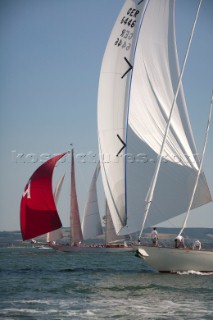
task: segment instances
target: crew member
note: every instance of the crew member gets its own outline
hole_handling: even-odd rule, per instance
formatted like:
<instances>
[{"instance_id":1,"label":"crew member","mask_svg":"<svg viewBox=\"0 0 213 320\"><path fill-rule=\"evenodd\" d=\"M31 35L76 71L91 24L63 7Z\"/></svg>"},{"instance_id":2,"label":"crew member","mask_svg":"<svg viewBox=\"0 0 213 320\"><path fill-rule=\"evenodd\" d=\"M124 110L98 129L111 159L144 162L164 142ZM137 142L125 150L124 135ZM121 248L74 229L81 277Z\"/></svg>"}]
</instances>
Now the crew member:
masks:
<instances>
[{"instance_id":1,"label":"crew member","mask_svg":"<svg viewBox=\"0 0 213 320\"><path fill-rule=\"evenodd\" d=\"M158 233L156 227L153 227L153 229L151 233L152 244L153 246L157 246L158 244Z\"/></svg>"},{"instance_id":2,"label":"crew member","mask_svg":"<svg viewBox=\"0 0 213 320\"><path fill-rule=\"evenodd\" d=\"M179 235L175 238L175 248L184 248L185 247L184 244L184 240L183 236Z\"/></svg>"},{"instance_id":3,"label":"crew member","mask_svg":"<svg viewBox=\"0 0 213 320\"><path fill-rule=\"evenodd\" d=\"M193 246L193 250L201 250L201 242L199 240L195 240Z\"/></svg>"}]
</instances>

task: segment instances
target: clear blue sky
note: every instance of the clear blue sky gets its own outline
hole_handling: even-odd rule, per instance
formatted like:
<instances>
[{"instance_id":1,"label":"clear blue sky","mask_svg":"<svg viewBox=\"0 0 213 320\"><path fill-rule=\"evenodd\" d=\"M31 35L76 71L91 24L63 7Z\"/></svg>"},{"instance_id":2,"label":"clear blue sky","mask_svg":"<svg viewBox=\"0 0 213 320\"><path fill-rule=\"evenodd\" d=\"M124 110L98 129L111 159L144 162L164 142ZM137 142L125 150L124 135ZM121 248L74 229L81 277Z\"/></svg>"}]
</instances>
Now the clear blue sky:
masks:
<instances>
[{"instance_id":1,"label":"clear blue sky","mask_svg":"<svg viewBox=\"0 0 213 320\"><path fill-rule=\"evenodd\" d=\"M69 144L74 143L76 153L98 153L97 138L97 97L99 73L102 59L108 38L116 18L125 0L0 0L0 6L0 145L1 149L0 166L1 171L0 188L0 230L19 230L19 208L21 196L26 183L33 172L41 163L37 162L44 153L52 154L63 152L69 149ZM203 0L200 15L197 26L183 80L188 108L195 137L199 151L201 151L207 119L211 93L213 86L213 0ZM182 62L198 2L197 0L177 0L177 38L180 61ZM86 198L86 194L95 164L88 161L83 164L78 160L76 166L77 184L80 210L82 216ZM213 195L213 124L211 125L204 167L211 192ZM69 195L68 191L69 179L69 173L66 173L66 180L62 191L63 195L59 204L59 212L64 226L68 226ZM213 227L213 206L211 204L198 210L199 215L197 219L206 222L208 217L212 217L207 226ZM64 164L59 164L55 171L55 180L65 171L69 169L70 162L66 160ZM23 153L23 158L18 157Z\"/></svg>"}]
</instances>

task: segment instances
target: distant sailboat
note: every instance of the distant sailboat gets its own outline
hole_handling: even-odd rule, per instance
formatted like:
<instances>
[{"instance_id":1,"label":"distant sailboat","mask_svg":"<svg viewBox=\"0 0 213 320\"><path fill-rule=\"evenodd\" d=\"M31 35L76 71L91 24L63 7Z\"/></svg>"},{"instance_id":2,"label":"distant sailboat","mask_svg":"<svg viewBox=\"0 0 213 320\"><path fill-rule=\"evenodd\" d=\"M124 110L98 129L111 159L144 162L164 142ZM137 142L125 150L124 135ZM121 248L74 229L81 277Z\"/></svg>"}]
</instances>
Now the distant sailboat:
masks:
<instances>
[{"instance_id":1,"label":"distant sailboat","mask_svg":"<svg viewBox=\"0 0 213 320\"><path fill-rule=\"evenodd\" d=\"M100 74L98 100L98 128L99 150L102 159L101 164L101 171L104 189L115 229L119 235L142 231L147 227L153 226L186 212L192 199L190 210L199 207L212 201L204 173L200 172L201 166L193 136L181 81L189 47L188 47L182 70L180 71L177 52L174 22L174 16L175 0L126 0L114 26L105 51ZM154 247L146 247L142 246L140 254L148 263L156 269L163 272L186 271L190 269L198 271L213 271L213 251L182 250ZM109 159L105 161L106 154Z\"/></svg>"},{"instance_id":2,"label":"distant sailboat","mask_svg":"<svg viewBox=\"0 0 213 320\"><path fill-rule=\"evenodd\" d=\"M54 242L62 238L63 236L61 229L62 225L55 204L58 200L64 176L59 180L53 196L52 185L52 177L54 168L57 161L65 155L64 153L51 159L46 162L37 169L30 179L26 187L21 200L20 221L23 240L27 240L32 239L33 245L37 247L44 246L54 246ZM72 151L71 195L71 226L70 230L71 232L70 237L72 245L83 240L80 221L78 206L75 183L75 174L73 150ZM47 242L40 242L33 239L34 238L46 234L47 232Z\"/></svg>"},{"instance_id":3,"label":"distant sailboat","mask_svg":"<svg viewBox=\"0 0 213 320\"><path fill-rule=\"evenodd\" d=\"M55 164L59 159L65 155L65 153L49 160L37 169L30 179L30 183L27 184L21 203L21 227L23 239L24 240L32 239L33 245L37 247L44 246L48 246L55 249L55 241L64 238L61 229L62 225L56 209L55 203L58 201L59 196L64 178L64 176L59 180L53 196L52 185L52 176ZM75 174L74 155L72 150L71 158L72 160L71 164L72 168L71 175L71 195L70 236L70 246L71 248L78 243L83 240L78 205L75 182ZM47 232L47 242L39 242L31 238L46 234ZM58 218L57 225L48 211L51 207L55 210L54 215ZM64 244L56 244L56 248L63 251ZM35 183L34 179L37 184L34 188ZM45 228L45 222L47 226ZM50 225L54 223L54 226ZM33 201L34 207L32 204Z\"/></svg>"}]
</instances>

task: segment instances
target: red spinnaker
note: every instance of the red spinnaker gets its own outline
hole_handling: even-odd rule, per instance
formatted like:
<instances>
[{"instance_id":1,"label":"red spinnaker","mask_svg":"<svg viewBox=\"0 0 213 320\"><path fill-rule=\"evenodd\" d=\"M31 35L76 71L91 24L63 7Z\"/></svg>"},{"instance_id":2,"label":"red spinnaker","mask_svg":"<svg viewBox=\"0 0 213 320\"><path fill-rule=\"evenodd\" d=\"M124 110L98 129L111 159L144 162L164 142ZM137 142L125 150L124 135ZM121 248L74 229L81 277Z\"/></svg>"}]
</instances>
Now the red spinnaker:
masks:
<instances>
[{"instance_id":1,"label":"red spinnaker","mask_svg":"<svg viewBox=\"0 0 213 320\"><path fill-rule=\"evenodd\" d=\"M52 187L52 179L53 171L57 161L67 153L63 153L52 158L47 161L38 168L33 174L29 180L25 188L24 192L22 196L20 208L20 221L22 236L23 240L28 240L38 236L57 229L62 226L56 207L53 194Z\"/></svg>"}]
</instances>

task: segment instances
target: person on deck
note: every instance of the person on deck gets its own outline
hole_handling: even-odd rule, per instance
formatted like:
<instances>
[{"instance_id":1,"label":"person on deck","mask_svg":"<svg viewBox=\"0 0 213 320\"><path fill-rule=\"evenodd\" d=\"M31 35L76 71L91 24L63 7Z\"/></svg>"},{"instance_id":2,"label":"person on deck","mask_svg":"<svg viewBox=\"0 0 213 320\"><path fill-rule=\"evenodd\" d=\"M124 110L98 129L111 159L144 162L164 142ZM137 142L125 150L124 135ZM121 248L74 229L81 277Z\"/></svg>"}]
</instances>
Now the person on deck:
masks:
<instances>
[{"instance_id":1,"label":"person on deck","mask_svg":"<svg viewBox=\"0 0 213 320\"><path fill-rule=\"evenodd\" d=\"M179 235L175 238L175 248L185 248L184 244L184 240L183 236Z\"/></svg>"},{"instance_id":2,"label":"person on deck","mask_svg":"<svg viewBox=\"0 0 213 320\"><path fill-rule=\"evenodd\" d=\"M199 240L195 240L194 244L193 245L193 250L201 250L201 242Z\"/></svg>"},{"instance_id":3,"label":"person on deck","mask_svg":"<svg viewBox=\"0 0 213 320\"><path fill-rule=\"evenodd\" d=\"M158 233L156 227L153 227L153 229L151 233L152 243L153 246L157 246L158 244Z\"/></svg>"}]
</instances>

